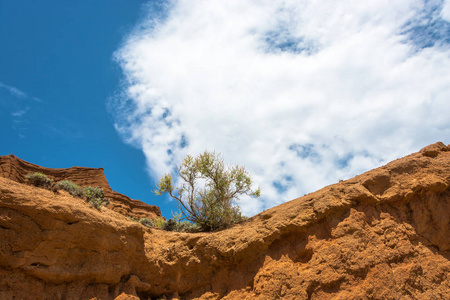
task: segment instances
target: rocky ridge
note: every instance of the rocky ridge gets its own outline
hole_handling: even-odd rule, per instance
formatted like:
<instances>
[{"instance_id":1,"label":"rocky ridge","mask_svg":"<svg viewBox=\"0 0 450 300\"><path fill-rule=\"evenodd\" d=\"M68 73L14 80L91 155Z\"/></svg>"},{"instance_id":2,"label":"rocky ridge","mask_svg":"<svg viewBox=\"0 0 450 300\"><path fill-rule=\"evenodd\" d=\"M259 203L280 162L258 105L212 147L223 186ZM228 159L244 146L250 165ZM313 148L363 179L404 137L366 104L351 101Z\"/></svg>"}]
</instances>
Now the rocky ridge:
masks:
<instances>
[{"instance_id":1,"label":"rocky ridge","mask_svg":"<svg viewBox=\"0 0 450 300\"><path fill-rule=\"evenodd\" d=\"M143 218L149 218L153 219L157 217L162 217L159 207L152 205L148 205L138 200L131 199L127 196L112 190L104 174L103 168L72 167L70 168L46 168L25 161L11 154L10 155L0 156L0 176L6 178L13 180L20 183L27 183L25 176L28 174L38 172L42 173L53 179L55 183L62 180L69 180L81 186L97 186L103 189L105 197L111 200L109 206L109 208L122 214L128 216L138 219Z\"/></svg>"},{"instance_id":2,"label":"rocky ridge","mask_svg":"<svg viewBox=\"0 0 450 300\"><path fill-rule=\"evenodd\" d=\"M219 232L207 233L179 233L150 229L130 220L112 209L94 210L85 201L65 194L60 195L6 178L0 178L0 299L404 299L450 299L450 147L442 143L436 143L410 155L373 170L265 211L240 224Z\"/></svg>"}]
</instances>

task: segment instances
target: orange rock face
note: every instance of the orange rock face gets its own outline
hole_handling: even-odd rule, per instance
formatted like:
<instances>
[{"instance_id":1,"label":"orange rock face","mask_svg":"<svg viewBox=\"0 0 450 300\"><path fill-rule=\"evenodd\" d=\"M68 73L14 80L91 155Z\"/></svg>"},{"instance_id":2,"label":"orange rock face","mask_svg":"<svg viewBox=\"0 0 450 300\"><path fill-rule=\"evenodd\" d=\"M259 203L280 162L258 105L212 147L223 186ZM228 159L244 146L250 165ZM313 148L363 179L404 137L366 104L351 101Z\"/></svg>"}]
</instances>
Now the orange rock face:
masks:
<instances>
[{"instance_id":1,"label":"orange rock face","mask_svg":"<svg viewBox=\"0 0 450 300\"><path fill-rule=\"evenodd\" d=\"M226 230L210 233L178 233L146 228L111 209L95 210L83 200L37 188L6 178L0 178L0 299L111 299L408 299L450 299L450 147L441 143L437 143L387 165L270 209Z\"/></svg>"},{"instance_id":2,"label":"orange rock face","mask_svg":"<svg viewBox=\"0 0 450 300\"><path fill-rule=\"evenodd\" d=\"M128 216L138 219L143 218L150 218L161 217L161 213L159 207L146 204L140 201L132 199L111 189L105 176L102 168L97 168L75 167L62 169L45 168L25 161L18 158L13 155L8 155L4 156L0 156L0 176L22 183L26 183L25 176L30 173L39 172L45 174L56 182L63 180L69 180L81 186L97 186L102 188L104 193L105 197L111 199L109 208L122 214Z\"/></svg>"}]
</instances>

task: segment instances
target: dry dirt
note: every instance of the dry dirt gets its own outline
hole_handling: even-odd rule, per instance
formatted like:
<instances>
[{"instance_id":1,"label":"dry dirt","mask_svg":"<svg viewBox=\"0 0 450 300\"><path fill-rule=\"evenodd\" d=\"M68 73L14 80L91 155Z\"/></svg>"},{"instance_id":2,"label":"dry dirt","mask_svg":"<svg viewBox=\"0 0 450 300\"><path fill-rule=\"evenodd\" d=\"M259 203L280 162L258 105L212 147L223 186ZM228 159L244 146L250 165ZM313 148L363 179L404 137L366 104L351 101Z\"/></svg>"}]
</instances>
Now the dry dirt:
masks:
<instances>
[{"instance_id":1,"label":"dry dirt","mask_svg":"<svg viewBox=\"0 0 450 300\"><path fill-rule=\"evenodd\" d=\"M22 183L24 172L19 164L6 177L5 164L1 163L0 192L0 299L275 299L450 299L450 147L439 142L408 156L349 180L328 186L318 191L265 211L229 229L211 233L177 233L147 228L126 218L123 211L113 207L98 211L84 201L64 193L58 194ZM99 179L100 169L76 168L80 182L92 176Z\"/></svg>"}]
</instances>

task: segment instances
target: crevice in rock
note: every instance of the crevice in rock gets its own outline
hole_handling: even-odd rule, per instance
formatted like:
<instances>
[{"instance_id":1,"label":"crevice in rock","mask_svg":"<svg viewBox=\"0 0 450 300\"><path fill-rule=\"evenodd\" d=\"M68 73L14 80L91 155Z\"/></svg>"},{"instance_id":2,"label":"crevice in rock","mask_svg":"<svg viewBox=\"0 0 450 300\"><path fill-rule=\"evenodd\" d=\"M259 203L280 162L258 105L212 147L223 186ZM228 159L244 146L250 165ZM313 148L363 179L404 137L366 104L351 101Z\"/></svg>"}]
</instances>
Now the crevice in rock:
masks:
<instances>
[{"instance_id":1,"label":"crevice in rock","mask_svg":"<svg viewBox=\"0 0 450 300\"><path fill-rule=\"evenodd\" d=\"M30 266L33 267L42 268L40 269L45 269L49 268L49 265L44 264L40 262L33 262L35 263L31 263Z\"/></svg>"}]
</instances>

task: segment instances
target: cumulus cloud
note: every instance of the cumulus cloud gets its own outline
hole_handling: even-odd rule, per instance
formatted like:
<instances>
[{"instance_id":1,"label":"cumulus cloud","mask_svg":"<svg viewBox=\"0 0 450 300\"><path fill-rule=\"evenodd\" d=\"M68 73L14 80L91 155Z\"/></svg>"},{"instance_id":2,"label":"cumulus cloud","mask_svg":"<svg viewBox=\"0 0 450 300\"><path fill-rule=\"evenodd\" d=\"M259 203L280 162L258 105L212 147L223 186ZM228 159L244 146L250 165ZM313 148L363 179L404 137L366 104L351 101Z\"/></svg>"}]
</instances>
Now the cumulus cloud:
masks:
<instances>
[{"instance_id":1,"label":"cumulus cloud","mask_svg":"<svg viewBox=\"0 0 450 300\"><path fill-rule=\"evenodd\" d=\"M449 0L445 0L443 3L442 14L442 18L448 22L450 22L450 2Z\"/></svg>"},{"instance_id":2,"label":"cumulus cloud","mask_svg":"<svg viewBox=\"0 0 450 300\"><path fill-rule=\"evenodd\" d=\"M262 189L263 197L256 199L244 199L241 203L244 213L250 215L315 190L323 186L355 175L417 150L430 143L440 140L447 142L450 135L450 71L450 50L447 32L449 23L445 12L449 2L408 0L392 1L383 0L371 1L239 1L194 1L183 0L166 3L163 14L149 10L148 17L128 38L126 42L116 53L116 58L125 73L124 89L114 103L117 118L116 127L126 141L141 148L146 156L151 174L156 177L170 171L188 153L195 155L206 149L220 151L228 162L246 166Z\"/></svg>"}]
</instances>

